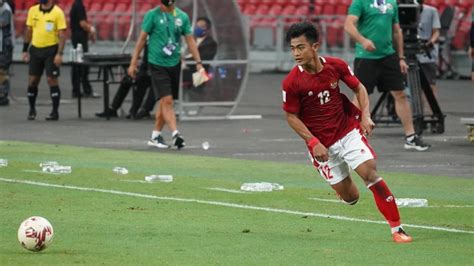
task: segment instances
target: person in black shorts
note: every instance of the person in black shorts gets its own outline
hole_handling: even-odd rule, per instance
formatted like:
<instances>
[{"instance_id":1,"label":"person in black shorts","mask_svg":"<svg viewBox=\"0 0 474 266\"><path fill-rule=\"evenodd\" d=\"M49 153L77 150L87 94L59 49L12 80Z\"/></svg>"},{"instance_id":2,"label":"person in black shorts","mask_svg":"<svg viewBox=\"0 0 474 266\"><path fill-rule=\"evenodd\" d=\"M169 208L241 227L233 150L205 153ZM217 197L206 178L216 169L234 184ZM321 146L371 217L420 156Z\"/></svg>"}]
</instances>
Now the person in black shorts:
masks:
<instances>
[{"instance_id":1,"label":"person in black shorts","mask_svg":"<svg viewBox=\"0 0 474 266\"><path fill-rule=\"evenodd\" d=\"M34 120L36 117L36 111L35 104L38 92L38 85L41 79L42 74L46 69L46 73L52 101L52 110L45 120L55 121L59 119L58 111L61 93L58 82L58 78L60 74L59 68L62 63L62 57L64 48L65 40L66 21L64 13L58 6L54 4L54 0L40 0L38 4L31 7L28 12L22 57L25 62L29 62L28 96L30 108L28 116L28 120Z\"/></svg>"},{"instance_id":2,"label":"person in black shorts","mask_svg":"<svg viewBox=\"0 0 474 266\"><path fill-rule=\"evenodd\" d=\"M408 70L408 66L405 60L403 45L403 36L400 27L398 17L398 6L396 0L379 0L375 1L353 0L349 8L344 27L346 31L356 42L356 51L354 65L354 72L358 79L364 84L369 94L373 93L375 85L382 92L389 91L395 101L395 107L397 115L400 119L404 130L405 136L404 148L408 150L413 149L419 151L425 151L429 149L430 145L424 143L421 138L415 132L410 104L404 91L403 74L407 74ZM394 48L395 43L396 52Z\"/></svg>"}]
</instances>

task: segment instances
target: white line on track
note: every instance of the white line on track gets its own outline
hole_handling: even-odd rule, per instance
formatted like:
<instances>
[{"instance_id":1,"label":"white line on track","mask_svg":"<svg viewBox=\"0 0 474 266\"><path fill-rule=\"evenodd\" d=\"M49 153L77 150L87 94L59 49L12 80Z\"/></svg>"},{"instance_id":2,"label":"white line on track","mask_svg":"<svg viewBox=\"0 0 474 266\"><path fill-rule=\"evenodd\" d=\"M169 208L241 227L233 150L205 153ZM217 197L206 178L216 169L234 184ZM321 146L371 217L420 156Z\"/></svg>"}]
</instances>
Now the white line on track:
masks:
<instances>
[{"instance_id":1,"label":"white line on track","mask_svg":"<svg viewBox=\"0 0 474 266\"><path fill-rule=\"evenodd\" d=\"M170 197L159 196L114 190L103 189L82 187L66 185L62 185L26 180L21 180L4 178L0 177L0 181L11 183L16 183L55 188L74 190L112 194L143 198L172 201L195 203L243 209L262 211L276 213L280 213L312 217L328 218L337 220L378 224L388 224L384 221L379 221L355 218L345 216L333 215L319 213L296 211L266 207L262 207L247 205L205 200ZM403 225L407 227L456 233L474 234L474 231L463 230L459 229L434 226L406 224Z\"/></svg>"},{"instance_id":2,"label":"white line on track","mask_svg":"<svg viewBox=\"0 0 474 266\"><path fill-rule=\"evenodd\" d=\"M233 193L238 193L243 194L247 193L247 192L239 190L230 189L214 187L208 187L204 189L210 190L226 192Z\"/></svg>"}]
</instances>

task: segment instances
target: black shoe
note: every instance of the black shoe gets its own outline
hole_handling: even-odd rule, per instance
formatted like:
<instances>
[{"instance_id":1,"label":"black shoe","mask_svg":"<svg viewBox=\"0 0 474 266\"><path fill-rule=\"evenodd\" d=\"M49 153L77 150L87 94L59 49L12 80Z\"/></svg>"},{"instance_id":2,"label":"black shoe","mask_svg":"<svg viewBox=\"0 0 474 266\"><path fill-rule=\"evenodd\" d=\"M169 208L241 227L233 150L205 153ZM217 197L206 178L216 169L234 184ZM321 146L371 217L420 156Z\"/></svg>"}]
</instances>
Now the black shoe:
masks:
<instances>
[{"instance_id":1,"label":"black shoe","mask_svg":"<svg viewBox=\"0 0 474 266\"><path fill-rule=\"evenodd\" d=\"M75 92L73 92L71 97L74 98L78 98L79 94ZM82 98L82 93L81 96Z\"/></svg>"},{"instance_id":2,"label":"black shoe","mask_svg":"<svg viewBox=\"0 0 474 266\"><path fill-rule=\"evenodd\" d=\"M84 93L83 97L86 98L100 98L101 96L101 95L95 92L90 92L92 93Z\"/></svg>"},{"instance_id":3,"label":"black shoe","mask_svg":"<svg viewBox=\"0 0 474 266\"><path fill-rule=\"evenodd\" d=\"M186 145L184 140L180 134L178 132L173 138L173 143L175 147L176 145L177 149L181 149L182 148Z\"/></svg>"},{"instance_id":4,"label":"black shoe","mask_svg":"<svg viewBox=\"0 0 474 266\"><path fill-rule=\"evenodd\" d=\"M27 119L30 120L35 120L36 116L36 110L34 109L30 109Z\"/></svg>"},{"instance_id":5,"label":"black shoe","mask_svg":"<svg viewBox=\"0 0 474 266\"><path fill-rule=\"evenodd\" d=\"M9 101L8 97L1 97L0 100L0 106L7 106L9 105Z\"/></svg>"},{"instance_id":6,"label":"black shoe","mask_svg":"<svg viewBox=\"0 0 474 266\"><path fill-rule=\"evenodd\" d=\"M59 120L59 114L56 112L52 112L50 115L45 118L45 120L50 121L55 121Z\"/></svg>"},{"instance_id":7,"label":"black shoe","mask_svg":"<svg viewBox=\"0 0 474 266\"><path fill-rule=\"evenodd\" d=\"M414 149L418 151L425 151L427 150L432 146L423 142L420 136L416 135L415 135L412 141L408 141L406 138L405 141L404 148L408 150L410 149Z\"/></svg>"},{"instance_id":8,"label":"black shoe","mask_svg":"<svg viewBox=\"0 0 474 266\"><path fill-rule=\"evenodd\" d=\"M109 109L106 110L106 111L99 113L94 114L98 117L102 118L106 118L108 114L109 117L118 117L117 111L109 108Z\"/></svg>"}]
</instances>

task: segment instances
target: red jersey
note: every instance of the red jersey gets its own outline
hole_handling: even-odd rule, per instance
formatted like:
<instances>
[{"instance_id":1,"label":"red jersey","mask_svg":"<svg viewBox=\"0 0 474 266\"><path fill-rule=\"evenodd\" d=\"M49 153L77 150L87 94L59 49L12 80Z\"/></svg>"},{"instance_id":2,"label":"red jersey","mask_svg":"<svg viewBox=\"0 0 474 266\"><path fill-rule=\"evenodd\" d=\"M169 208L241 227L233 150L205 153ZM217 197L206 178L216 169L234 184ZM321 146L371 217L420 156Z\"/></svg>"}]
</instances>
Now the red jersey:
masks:
<instances>
[{"instance_id":1,"label":"red jersey","mask_svg":"<svg viewBox=\"0 0 474 266\"><path fill-rule=\"evenodd\" d=\"M340 59L332 57L319 57L324 67L319 73L313 74L308 73L300 66L294 67L283 81L283 108L285 112L297 114L302 121L314 136L318 138L325 147L329 147L359 125L360 110L350 102L348 98L340 92L339 81L342 80L349 88L354 89L358 86L360 82L354 75L347 63Z\"/></svg>"}]
</instances>

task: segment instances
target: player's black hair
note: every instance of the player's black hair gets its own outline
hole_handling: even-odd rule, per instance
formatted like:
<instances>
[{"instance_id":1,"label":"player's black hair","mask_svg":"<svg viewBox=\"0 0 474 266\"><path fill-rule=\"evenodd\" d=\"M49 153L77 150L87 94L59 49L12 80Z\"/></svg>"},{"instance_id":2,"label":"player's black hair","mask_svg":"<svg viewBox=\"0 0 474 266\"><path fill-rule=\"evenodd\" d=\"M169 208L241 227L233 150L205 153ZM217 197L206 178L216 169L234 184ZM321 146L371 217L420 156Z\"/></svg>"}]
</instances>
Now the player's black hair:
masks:
<instances>
[{"instance_id":1,"label":"player's black hair","mask_svg":"<svg viewBox=\"0 0 474 266\"><path fill-rule=\"evenodd\" d=\"M291 26L287 32L286 39L286 40L289 44L293 38L297 38L303 35L305 36L308 41L312 44L318 41L319 39L319 35L318 31L312 23L304 21L306 22L299 22L291 25Z\"/></svg>"},{"instance_id":2,"label":"player's black hair","mask_svg":"<svg viewBox=\"0 0 474 266\"><path fill-rule=\"evenodd\" d=\"M212 24L209 18L205 17L198 17L196 20L196 22L202 20L203 22L204 20L206 24L208 29L210 29L212 26Z\"/></svg>"}]
</instances>

